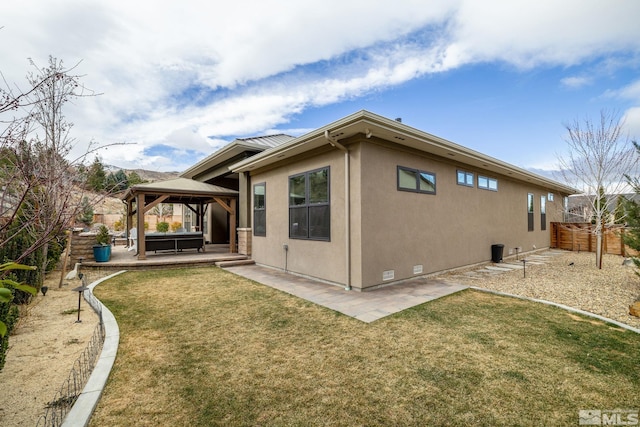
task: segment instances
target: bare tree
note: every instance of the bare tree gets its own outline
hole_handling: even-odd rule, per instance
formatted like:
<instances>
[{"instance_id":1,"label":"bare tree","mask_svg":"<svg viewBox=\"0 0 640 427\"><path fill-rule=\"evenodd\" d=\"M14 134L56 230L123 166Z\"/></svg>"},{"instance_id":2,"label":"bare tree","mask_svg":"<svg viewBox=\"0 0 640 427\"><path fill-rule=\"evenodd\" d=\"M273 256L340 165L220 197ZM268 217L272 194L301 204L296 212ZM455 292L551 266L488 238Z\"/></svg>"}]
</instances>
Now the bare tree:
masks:
<instances>
[{"instance_id":1,"label":"bare tree","mask_svg":"<svg viewBox=\"0 0 640 427\"><path fill-rule=\"evenodd\" d=\"M602 269L603 232L608 210L607 204L603 197L599 196L600 192L607 194L622 194L628 187L625 175L637 175L640 158L624 128L624 121L617 112L602 110L600 114L599 121L595 123L588 117L581 121L576 119L571 123L565 125L568 135L566 141L570 152L564 157L559 156L562 178L570 185L584 193L591 206L595 223L593 231L596 237L596 266Z\"/></svg>"},{"instance_id":2,"label":"bare tree","mask_svg":"<svg viewBox=\"0 0 640 427\"><path fill-rule=\"evenodd\" d=\"M98 148L91 142L83 155L75 159L67 159L77 142L69 135L73 125L67 121L63 113L64 105L74 99L97 95L81 85L81 76L72 74L73 69L66 68L61 60L51 57L46 67L40 68L32 61L35 71L26 75L30 89L15 95L16 90L5 83L7 88L0 91L0 112L15 114L4 121L6 128L0 134L0 150L2 157L0 164L0 249L22 232L31 236L30 244L14 262L20 262L36 251L42 249L46 260L47 244L55 237L71 226L82 209L81 203L83 198L74 168L82 164L88 154Z\"/></svg>"}]
</instances>

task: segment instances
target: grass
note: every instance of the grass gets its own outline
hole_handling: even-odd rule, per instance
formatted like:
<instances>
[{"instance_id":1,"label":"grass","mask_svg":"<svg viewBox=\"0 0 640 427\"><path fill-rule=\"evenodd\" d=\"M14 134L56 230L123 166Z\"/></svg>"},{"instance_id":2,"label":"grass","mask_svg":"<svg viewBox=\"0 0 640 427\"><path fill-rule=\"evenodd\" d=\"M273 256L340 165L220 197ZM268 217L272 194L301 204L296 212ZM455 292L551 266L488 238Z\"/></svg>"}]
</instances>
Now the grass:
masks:
<instances>
[{"instance_id":1,"label":"grass","mask_svg":"<svg viewBox=\"0 0 640 427\"><path fill-rule=\"evenodd\" d=\"M286 426L332 425L339 426L442 425L577 425L579 409L638 408L640 384L640 335L552 307L469 290L416 307L368 324L214 268L125 273L97 287L96 294L114 313L120 325L121 340L115 366L90 425L94 426L163 425L216 426L263 425Z\"/></svg>"}]
</instances>

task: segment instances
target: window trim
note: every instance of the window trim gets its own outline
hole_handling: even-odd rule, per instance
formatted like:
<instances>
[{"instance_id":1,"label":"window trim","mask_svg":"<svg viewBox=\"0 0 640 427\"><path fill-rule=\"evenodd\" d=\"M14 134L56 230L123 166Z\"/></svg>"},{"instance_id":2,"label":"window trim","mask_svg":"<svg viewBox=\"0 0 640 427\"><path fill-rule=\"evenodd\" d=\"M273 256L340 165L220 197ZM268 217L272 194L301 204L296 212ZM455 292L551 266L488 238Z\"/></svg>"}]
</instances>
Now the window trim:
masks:
<instances>
[{"instance_id":1,"label":"window trim","mask_svg":"<svg viewBox=\"0 0 640 427\"><path fill-rule=\"evenodd\" d=\"M330 165L322 167L288 176L288 213L288 227L290 239L320 241L331 241L331 179ZM327 201L311 203L309 191L309 175L319 172L324 170L327 170ZM329 212L328 224L326 224L327 230L327 235L320 237L310 235L310 229L309 225L310 213L311 208L321 207L326 206ZM291 179L301 176L305 176L305 203L300 205L291 205ZM306 212L306 219L307 223L306 232L306 237L292 234L291 214L292 210L300 210L304 209Z\"/></svg>"},{"instance_id":2,"label":"window trim","mask_svg":"<svg viewBox=\"0 0 640 427\"><path fill-rule=\"evenodd\" d=\"M253 185L252 191L253 217L253 235L256 236L266 237L266 228L267 224L266 217L266 182L260 182L262 183L257 183ZM261 186L264 190L263 199L264 197L264 207L260 208L257 208L255 202L256 188ZM264 233L257 232L256 221L256 211L260 211L264 212Z\"/></svg>"},{"instance_id":3,"label":"window trim","mask_svg":"<svg viewBox=\"0 0 640 427\"><path fill-rule=\"evenodd\" d=\"M436 174L432 172L397 165L397 183L397 191L402 191L425 194L430 194L435 195L437 189ZM414 173L415 177L415 188L402 187L400 184L400 173L401 171ZM420 189L420 177L423 173L429 175L433 178L433 191L423 190Z\"/></svg>"},{"instance_id":4,"label":"window trim","mask_svg":"<svg viewBox=\"0 0 640 427\"><path fill-rule=\"evenodd\" d=\"M497 179L482 175L478 175L478 188L480 189L497 192L498 190L498 181ZM487 180L487 186L481 185L481 179ZM491 188L491 184L493 181L495 184L495 188Z\"/></svg>"},{"instance_id":5,"label":"window trim","mask_svg":"<svg viewBox=\"0 0 640 427\"><path fill-rule=\"evenodd\" d=\"M464 186L472 188L475 188L475 173L463 170L458 169L457 171L456 169L456 180L458 185ZM460 174L464 174L464 180L460 182ZM471 181L472 181L470 184L467 182L469 177L471 177Z\"/></svg>"}]
</instances>

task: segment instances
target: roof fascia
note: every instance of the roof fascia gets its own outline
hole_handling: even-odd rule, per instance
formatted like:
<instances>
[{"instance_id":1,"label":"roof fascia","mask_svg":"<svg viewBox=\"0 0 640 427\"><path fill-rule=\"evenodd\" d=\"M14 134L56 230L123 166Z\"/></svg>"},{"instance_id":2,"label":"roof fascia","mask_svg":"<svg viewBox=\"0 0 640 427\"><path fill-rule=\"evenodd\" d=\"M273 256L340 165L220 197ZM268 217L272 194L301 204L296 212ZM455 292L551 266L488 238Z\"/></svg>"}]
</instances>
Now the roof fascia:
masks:
<instances>
[{"instance_id":1,"label":"roof fascia","mask_svg":"<svg viewBox=\"0 0 640 427\"><path fill-rule=\"evenodd\" d=\"M324 135L327 130L330 136L338 140L360 133L364 134L367 130L372 135L405 146L433 154L475 167L486 170L487 174L496 173L521 181L535 184L568 194L576 194L576 190L568 186L452 142L409 126L397 121L362 110L344 118L301 136L277 147L265 151L235 164L229 168L234 172L245 172L265 166L288 157L305 152L327 143Z\"/></svg>"}]
</instances>

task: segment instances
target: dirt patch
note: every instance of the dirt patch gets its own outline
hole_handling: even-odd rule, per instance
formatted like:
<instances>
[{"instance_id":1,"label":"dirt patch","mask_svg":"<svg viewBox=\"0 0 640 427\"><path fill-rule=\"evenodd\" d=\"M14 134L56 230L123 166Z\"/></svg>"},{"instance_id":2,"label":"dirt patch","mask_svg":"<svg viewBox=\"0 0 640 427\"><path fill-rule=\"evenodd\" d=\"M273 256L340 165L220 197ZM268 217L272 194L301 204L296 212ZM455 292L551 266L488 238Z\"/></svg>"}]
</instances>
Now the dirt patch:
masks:
<instances>
[{"instance_id":1,"label":"dirt patch","mask_svg":"<svg viewBox=\"0 0 640 427\"><path fill-rule=\"evenodd\" d=\"M58 288L59 273L55 273L44 282L50 288L44 297L40 292L28 307L22 307L24 315L9 339L9 348L5 366L0 373L0 382L2 389L0 396L0 425L9 426L34 426L40 415L44 414L46 404L54 399L55 395L67 378L74 362L84 350L91 338L99 318L83 298L81 302L80 323L76 323L78 316L78 293L71 290L81 284L78 279L67 281L63 288Z\"/></svg>"}]
</instances>

